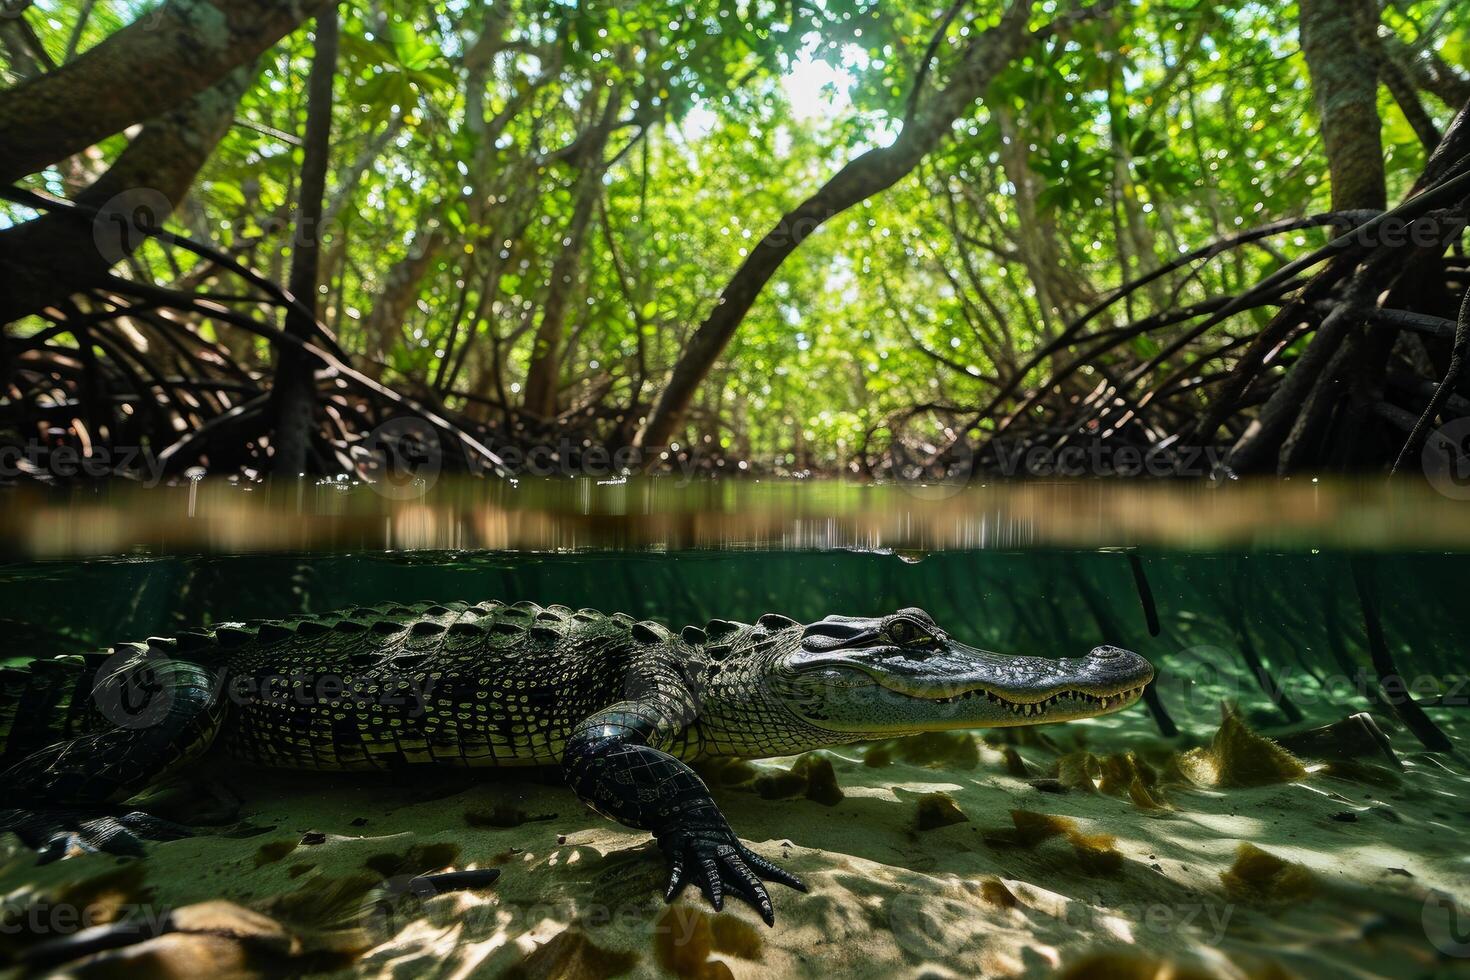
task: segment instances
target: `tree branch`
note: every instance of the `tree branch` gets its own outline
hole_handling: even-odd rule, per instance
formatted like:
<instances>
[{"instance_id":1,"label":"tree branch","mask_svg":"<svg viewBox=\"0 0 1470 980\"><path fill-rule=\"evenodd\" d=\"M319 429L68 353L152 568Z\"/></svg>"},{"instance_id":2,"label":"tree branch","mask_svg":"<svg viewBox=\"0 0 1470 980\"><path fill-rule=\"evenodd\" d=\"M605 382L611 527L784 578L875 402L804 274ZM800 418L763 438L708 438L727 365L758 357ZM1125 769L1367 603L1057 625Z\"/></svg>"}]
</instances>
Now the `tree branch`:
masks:
<instances>
[{"instance_id":1,"label":"tree branch","mask_svg":"<svg viewBox=\"0 0 1470 980\"><path fill-rule=\"evenodd\" d=\"M241 65L248 64L322 5L323 0L168 0L160 8L145 15L56 70L0 92L0 184L7 184L78 152L131 125L156 116L203 93Z\"/></svg>"}]
</instances>

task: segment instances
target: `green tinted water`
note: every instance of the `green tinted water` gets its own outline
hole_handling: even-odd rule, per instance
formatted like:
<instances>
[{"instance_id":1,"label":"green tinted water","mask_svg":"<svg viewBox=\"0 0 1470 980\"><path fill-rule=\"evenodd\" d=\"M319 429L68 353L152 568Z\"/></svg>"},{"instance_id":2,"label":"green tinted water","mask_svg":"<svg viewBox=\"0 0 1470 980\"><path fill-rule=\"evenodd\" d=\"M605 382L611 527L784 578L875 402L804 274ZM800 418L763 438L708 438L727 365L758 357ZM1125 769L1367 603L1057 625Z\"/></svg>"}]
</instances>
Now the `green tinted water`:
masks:
<instances>
[{"instance_id":1,"label":"green tinted water","mask_svg":"<svg viewBox=\"0 0 1470 980\"><path fill-rule=\"evenodd\" d=\"M1275 683L1304 716L1336 716L1368 705L1374 680L1359 583L1378 612L1396 669L1427 699L1456 695L1470 645L1470 619L1461 615L1470 557L1459 553L1211 552L1034 549L1022 551L948 551L925 555L843 551L500 553L428 552L392 554L229 555L18 562L0 566L0 606L10 659L69 653L199 625L389 602L517 600L619 611L677 626L719 618L749 621L772 610L807 622L830 614L873 615L910 605L924 608L955 636L985 648L1019 654L1075 656L1104 641L1138 650L1162 668L1157 689L1165 709L1183 723L1213 724L1221 697L1235 698L1262 722L1290 720L1266 689Z\"/></svg>"},{"instance_id":2,"label":"green tinted water","mask_svg":"<svg viewBox=\"0 0 1470 980\"><path fill-rule=\"evenodd\" d=\"M959 640L1001 652L1062 657L1108 642L1144 653L1159 669L1148 703L1097 720L851 747L822 754L842 798L811 796L793 759L736 764L712 790L741 837L805 875L813 892L779 894L778 927L732 958L739 977L803 971L826 977L840 958L874 976L904 975L931 960L951 975L1052 975L1051 963L1126 945L1233 977L1281 959L1302 976L1425 976L1470 954L1459 938L1468 888L1463 844L1470 799L1465 763L1470 507L1449 497L1373 486L1170 487L1081 484L946 491L842 485L597 485L575 482L532 488L445 485L400 500L339 486L158 488L12 498L0 524L0 656L5 662L77 652L194 626L382 603L518 600L620 611L676 626L779 612L800 620L922 607ZM278 916L304 935L342 935L344 921L381 945L351 966L360 975L422 972L474 963L487 976L521 966L520 952L591 936L590 957L612 949L659 977L664 870L644 835L611 825L573 801L555 772L359 780L212 766L149 799L197 828L189 839L149 847L147 902L169 909L225 897ZM1393 755L1354 741L1355 721L1306 746L1308 773L1247 786L1209 775L1222 702L1238 702L1249 725L1281 739L1369 710L1392 742ZM426 853L457 868L504 868L493 890L378 914L379 876L428 870ZM40 885L114 873L111 858L35 868L13 844L0 888L30 909ZM1317 895L1241 890L1236 866L1251 847L1300 865ZM1008 827L1018 813L1060 818L1106 844L1091 860L1064 839L1018 848ZM1454 751L1433 753L1383 696L1380 680L1399 675ZM1127 757L1155 782L1141 795L1089 775ZM941 792L960 817L926 830L921 802ZM207 810L217 798L242 800L223 826ZM363 913L327 900L365 886ZM1220 973L1221 955L1244 966Z\"/></svg>"}]
</instances>

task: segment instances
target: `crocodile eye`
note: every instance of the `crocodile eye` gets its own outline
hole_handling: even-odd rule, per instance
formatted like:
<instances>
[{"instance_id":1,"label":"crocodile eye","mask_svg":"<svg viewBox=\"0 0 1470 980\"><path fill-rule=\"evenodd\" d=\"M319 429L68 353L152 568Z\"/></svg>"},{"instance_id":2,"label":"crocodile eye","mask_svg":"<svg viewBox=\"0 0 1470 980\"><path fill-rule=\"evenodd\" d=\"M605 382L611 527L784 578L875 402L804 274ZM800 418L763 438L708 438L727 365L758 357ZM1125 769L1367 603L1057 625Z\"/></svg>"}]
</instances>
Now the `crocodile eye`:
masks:
<instances>
[{"instance_id":1,"label":"crocodile eye","mask_svg":"<svg viewBox=\"0 0 1470 980\"><path fill-rule=\"evenodd\" d=\"M896 620L889 625L886 631L889 638L896 645L906 647L926 647L934 644L934 638L923 628L908 620Z\"/></svg>"}]
</instances>

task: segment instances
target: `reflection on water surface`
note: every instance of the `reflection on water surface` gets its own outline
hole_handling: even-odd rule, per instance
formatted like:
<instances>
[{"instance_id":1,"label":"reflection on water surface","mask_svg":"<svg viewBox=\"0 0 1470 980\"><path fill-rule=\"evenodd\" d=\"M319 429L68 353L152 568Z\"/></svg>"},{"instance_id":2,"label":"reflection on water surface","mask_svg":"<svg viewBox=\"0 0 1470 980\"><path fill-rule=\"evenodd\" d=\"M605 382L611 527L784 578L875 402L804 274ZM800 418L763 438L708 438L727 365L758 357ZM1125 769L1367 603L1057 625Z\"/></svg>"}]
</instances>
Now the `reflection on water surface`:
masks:
<instances>
[{"instance_id":1,"label":"reflection on water surface","mask_svg":"<svg viewBox=\"0 0 1470 980\"><path fill-rule=\"evenodd\" d=\"M949 550L1150 545L1181 549L1272 548L1464 549L1470 545L1470 505L1418 484L1281 482L1223 484L1063 482L960 487L911 484L870 485L840 481L689 481L673 478L601 482L581 479L509 482L445 479L409 494L364 484L320 483L253 485L206 481L174 487L146 488L123 484L58 493L29 488L12 489L0 516L0 539L12 557L157 553L392 550L745 549Z\"/></svg>"}]
</instances>

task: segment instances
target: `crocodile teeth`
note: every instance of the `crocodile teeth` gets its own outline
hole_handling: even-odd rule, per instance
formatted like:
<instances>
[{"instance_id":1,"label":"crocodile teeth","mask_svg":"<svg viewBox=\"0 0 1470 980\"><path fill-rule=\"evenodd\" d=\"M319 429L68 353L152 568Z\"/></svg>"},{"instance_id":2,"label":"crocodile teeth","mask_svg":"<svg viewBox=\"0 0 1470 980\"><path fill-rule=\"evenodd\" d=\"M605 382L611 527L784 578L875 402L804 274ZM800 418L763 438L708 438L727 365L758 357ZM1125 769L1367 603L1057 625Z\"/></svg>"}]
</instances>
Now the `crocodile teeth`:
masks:
<instances>
[{"instance_id":1,"label":"crocodile teeth","mask_svg":"<svg viewBox=\"0 0 1470 980\"><path fill-rule=\"evenodd\" d=\"M1116 695L1096 696L1078 691L1064 691L1038 702L1030 703L1011 701L984 689L969 691L950 697L933 699L935 703L947 704L959 702L983 695L988 700L1004 707L1013 713L1025 717L1041 716L1051 707L1063 701L1074 701L1084 706L1097 707L1105 711L1116 707L1141 695L1143 690L1141 686Z\"/></svg>"}]
</instances>

